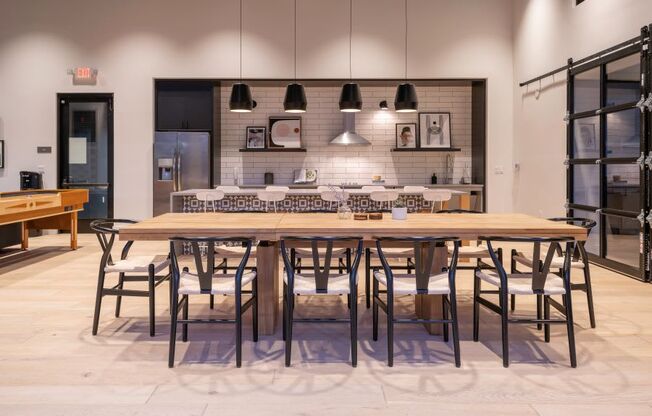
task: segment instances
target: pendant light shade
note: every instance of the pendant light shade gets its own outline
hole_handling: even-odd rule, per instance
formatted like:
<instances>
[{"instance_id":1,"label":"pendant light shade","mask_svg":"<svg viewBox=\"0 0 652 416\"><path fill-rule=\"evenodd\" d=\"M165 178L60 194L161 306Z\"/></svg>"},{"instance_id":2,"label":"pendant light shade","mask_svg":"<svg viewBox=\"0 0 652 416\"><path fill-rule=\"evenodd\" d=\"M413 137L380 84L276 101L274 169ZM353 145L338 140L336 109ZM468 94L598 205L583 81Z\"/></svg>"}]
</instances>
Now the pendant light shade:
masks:
<instances>
[{"instance_id":1,"label":"pendant light shade","mask_svg":"<svg viewBox=\"0 0 652 416\"><path fill-rule=\"evenodd\" d=\"M358 83L348 83L343 85L340 97L339 103L340 111L345 112L357 112L361 111L362 107L362 101L360 89Z\"/></svg>"},{"instance_id":2,"label":"pendant light shade","mask_svg":"<svg viewBox=\"0 0 652 416\"><path fill-rule=\"evenodd\" d=\"M418 101L416 91L414 84L408 83L401 83L397 88L394 103L396 112L416 112L418 108Z\"/></svg>"},{"instance_id":3,"label":"pendant light shade","mask_svg":"<svg viewBox=\"0 0 652 416\"><path fill-rule=\"evenodd\" d=\"M250 88L247 84L240 83L233 84L229 102L229 110L233 112L251 112L255 106L252 97L251 93Z\"/></svg>"},{"instance_id":4,"label":"pendant light shade","mask_svg":"<svg viewBox=\"0 0 652 416\"><path fill-rule=\"evenodd\" d=\"M307 101L304 88L302 84L296 83L292 83L287 86L283 105L285 112L294 113L302 113L306 111L307 105Z\"/></svg>"}]
</instances>

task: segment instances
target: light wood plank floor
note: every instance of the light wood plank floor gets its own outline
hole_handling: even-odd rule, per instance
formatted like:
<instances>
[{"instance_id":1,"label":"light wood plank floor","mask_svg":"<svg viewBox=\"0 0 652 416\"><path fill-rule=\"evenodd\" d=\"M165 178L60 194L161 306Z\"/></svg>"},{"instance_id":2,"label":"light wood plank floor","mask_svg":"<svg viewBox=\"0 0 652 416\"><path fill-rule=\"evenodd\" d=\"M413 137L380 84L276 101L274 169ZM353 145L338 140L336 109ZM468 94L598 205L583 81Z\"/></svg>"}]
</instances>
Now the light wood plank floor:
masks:
<instances>
[{"instance_id":1,"label":"light wood plank floor","mask_svg":"<svg viewBox=\"0 0 652 416\"><path fill-rule=\"evenodd\" d=\"M565 328L553 327L552 341L547 345L535 327L511 327L512 367L503 369L500 356L500 332L498 316L482 311L480 343L471 341L471 271L459 274L462 368L454 368L451 348L437 336L429 336L421 326L397 326L395 368L387 368L384 324L378 342L371 341L371 314L360 304L359 368L349 366L348 326L296 324L292 369L283 367L281 333L261 338L257 344L251 343L250 322L246 321L243 368L235 369L233 326L191 327L189 343L177 342L177 367L167 369L168 330L167 284L159 288L157 337L148 337L146 298L125 298L121 318L113 317L114 298L105 298L99 334L93 338L90 331L100 250L94 235L80 235L80 250L72 252L66 248L67 235L33 238L30 252L4 255L0 268L0 415L220 415L241 414L264 415L367 415L461 414L466 415L652 415L652 286L593 266L598 329L589 329L585 298L574 296L579 367L569 368ZM308 298L299 300L297 314L346 314L344 300ZM220 299L215 311L208 310L207 300L191 302L191 314L228 313L233 310L231 301ZM166 243L135 243L133 253L164 253ZM519 298L518 313L533 312L533 301ZM402 299L400 311L410 314L410 299Z\"/></svg>"}]
</instances>

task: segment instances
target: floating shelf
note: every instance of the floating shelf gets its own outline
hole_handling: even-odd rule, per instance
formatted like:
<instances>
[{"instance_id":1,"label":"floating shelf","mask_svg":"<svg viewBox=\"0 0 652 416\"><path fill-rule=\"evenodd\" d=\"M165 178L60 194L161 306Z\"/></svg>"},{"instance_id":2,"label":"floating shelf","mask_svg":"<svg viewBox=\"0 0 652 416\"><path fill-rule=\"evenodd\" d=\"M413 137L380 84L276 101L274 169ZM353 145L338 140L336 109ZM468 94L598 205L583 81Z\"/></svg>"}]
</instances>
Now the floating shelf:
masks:
<instances>
[{"instance_id":1,"label":"floating shelf","mask_svg":"<svg viewBox=\"0 0 652 416\"><path fill-rule=\"evenodd\" d=\"M391 151L394 152L457 152L461 151L461 148L454 148L450 147L452 148L392 148Z\"/></svg>"},{"instance_id":2,"label":"floating shelf","mask_svg":"<svg viewBox=\"0 0 652 416\"><path fill-rule=\"evenodd\" d=\"M305 152L308 151L304 148L242 148L238 150L240 151L238 152Z\"/></svg>"}]
</instances>

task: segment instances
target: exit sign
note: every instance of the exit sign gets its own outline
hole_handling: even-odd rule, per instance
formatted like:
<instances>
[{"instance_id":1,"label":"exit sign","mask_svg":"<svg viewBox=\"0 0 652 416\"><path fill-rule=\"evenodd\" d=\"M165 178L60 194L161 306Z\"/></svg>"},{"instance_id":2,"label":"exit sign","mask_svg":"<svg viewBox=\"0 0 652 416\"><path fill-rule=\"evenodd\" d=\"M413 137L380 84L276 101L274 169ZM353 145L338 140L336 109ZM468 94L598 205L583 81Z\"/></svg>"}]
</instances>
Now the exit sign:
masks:
<instances>
[{"instance_id":1,"label":"exit sign","mask_svg":"<svg viewBox=\"0 0 652 416\"><path fill-rule=\"evenodd\" d=\"M88 67L76 67L68 72L73 76L73 85L96 85L97 79L98 70L94 68Z\"/></svg>"}]
</instances>

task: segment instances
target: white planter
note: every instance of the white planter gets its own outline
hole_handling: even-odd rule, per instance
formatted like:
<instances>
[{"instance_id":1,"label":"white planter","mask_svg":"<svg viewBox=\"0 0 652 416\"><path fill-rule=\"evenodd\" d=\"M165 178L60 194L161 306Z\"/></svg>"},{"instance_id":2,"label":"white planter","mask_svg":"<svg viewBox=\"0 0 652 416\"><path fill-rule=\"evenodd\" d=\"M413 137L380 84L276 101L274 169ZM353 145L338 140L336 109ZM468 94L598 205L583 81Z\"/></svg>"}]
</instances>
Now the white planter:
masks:
<instances>
[{"instance_id":1,"label":"white planter","mask_svg":"<svg viewBox=\"0 0 652 416\"><path fill-rule=\"evenodd\" d=\"M397 220L406 220L407 218L407 207L398 208L394 207L393 209L392 207L392 219Z\"/></svg>"}]
</instances>

